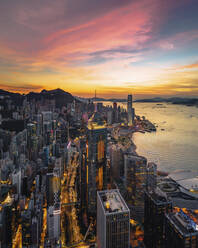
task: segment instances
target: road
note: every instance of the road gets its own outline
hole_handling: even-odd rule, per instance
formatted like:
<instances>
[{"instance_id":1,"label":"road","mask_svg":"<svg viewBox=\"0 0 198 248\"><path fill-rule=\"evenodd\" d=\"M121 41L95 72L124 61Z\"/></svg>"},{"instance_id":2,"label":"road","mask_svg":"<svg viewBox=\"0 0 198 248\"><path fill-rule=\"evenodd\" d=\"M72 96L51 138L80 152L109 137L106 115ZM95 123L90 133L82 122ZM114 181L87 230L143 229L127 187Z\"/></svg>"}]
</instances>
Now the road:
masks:
<instances>
[{"instance_id":1,"label":"road","mask_svg":"<svg viewBox=\"0 0 198 248\"><path fill-rule=\"evenodd\" d=\"M77 195L75 184L76 177L79 164L79 154L80 153L76 152L73 157L72 156L68 164L67 170L64 174L64 176L62 180L61 193L61 204L62 208L61 215L61 229L62 231L61 238L63 246L70 246L73 244L78 244L79 242L79 247L82 247L83 243L80 241L83 240L83 235L81 234L77 216L77 210L75 205L67 206L63 205L65 204L78 202Z\"/></svg>"}]
</instances>

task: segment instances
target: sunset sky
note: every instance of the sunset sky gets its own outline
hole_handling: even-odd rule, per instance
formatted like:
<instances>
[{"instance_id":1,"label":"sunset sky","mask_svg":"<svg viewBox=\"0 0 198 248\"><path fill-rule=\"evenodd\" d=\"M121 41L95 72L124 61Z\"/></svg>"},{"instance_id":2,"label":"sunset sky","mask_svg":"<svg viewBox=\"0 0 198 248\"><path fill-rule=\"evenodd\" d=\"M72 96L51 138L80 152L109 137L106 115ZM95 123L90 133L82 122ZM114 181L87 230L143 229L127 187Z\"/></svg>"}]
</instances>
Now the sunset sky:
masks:
<instances>
[{"instance_id":1,"label":"sunset sky","mask_svg":"<svg viewBox=\"0 0 198 248\"><path fill-rule=\"evenodd\" d=\"M0 0L0 88L19 92L40 91L44 88L48 89L61 88L75 95L82 96L93 96L96 88L99 97L124 97L129 93L135 94L136 98L159 96L198 96L198 0L61 0Z\"/></svg>"}]
</instances>

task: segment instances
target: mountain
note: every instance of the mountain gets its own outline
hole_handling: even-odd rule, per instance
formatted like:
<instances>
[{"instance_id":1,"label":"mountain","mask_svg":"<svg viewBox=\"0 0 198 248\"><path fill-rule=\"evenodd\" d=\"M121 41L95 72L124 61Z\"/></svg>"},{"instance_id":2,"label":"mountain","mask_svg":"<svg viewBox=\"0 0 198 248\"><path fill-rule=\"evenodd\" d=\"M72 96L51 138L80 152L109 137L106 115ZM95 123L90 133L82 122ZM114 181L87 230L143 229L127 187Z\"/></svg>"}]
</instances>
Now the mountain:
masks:
<instances>
[{"instance_id":1,"label":"mountain","mask_svg":"<svg viewBox=\"0 0 198 248\"><path fill-rule=\"evenodd\" d=\"M30 93L26 95L28 100L32 100L33 99L37 100L46 99L54 99L56 103L56 107L61 107L65 105L67 103L72 103L74 99L74 97L69 93L64 91L64 90L57 88L59 89L49 90L43 90L39 93L31 92Z\"/></svg>"},{"instance_id":2,"label":"mountain","mask_svg":"<svg viewBox=\"0 0 198 248\"><path fill-rule=\"evenodd\" d=\"M146 99L142 99L136 100L133 102L169 102L169 100L164 98L158 97L154 97L156 98Z\"/></svg>"},{"instance_id":3,"label":"mountain","mask_svg":"<svg viewBox=\"0 0 198 248\"><path fill-rule=\"evenodd\" d=\"M0 89L0 96L12 98L13 102L17 105L21 105L23 101L24 97L24 96L18 93L15 93L7 91ZM0 99L2 106L3 104L3 102L5 101L1 100Z\"/></svg>"},{"instance_id":4,"label":"mountain","mask_svg":"<svg viewBox=\"0 0 198 248\"><path fill-rule=\"evenodd\" d=\"M145 99L135 100L135 102L169 102L173 104L180 104L190 106L198 106L198 98L187 98L177 97L165 98L155 97L157 98Z\"/></svg>"},{"instance_id":5,"label":"mountain","mask_svg":"<svg viewBox=\"0 0 198 248\"><path fill-rule=\"evenodd\" d=\"M61 107L68 103L72 103L75 98L69 93L64 91L64 90L57 88L58 89L51 90L47 90L43 89L40 93L35 92L31 92L25 95L26 94L15 93L3 90L4 89L0 89L0 96L9 97L13 98L12 99L16 104L17 105L21 105L26 96L28 100L33 100L33 99L37 100L48 99L54 99L56 103L56 107ZM76 99L77 102L80 100Z\"/></svg>"}]
</instances>

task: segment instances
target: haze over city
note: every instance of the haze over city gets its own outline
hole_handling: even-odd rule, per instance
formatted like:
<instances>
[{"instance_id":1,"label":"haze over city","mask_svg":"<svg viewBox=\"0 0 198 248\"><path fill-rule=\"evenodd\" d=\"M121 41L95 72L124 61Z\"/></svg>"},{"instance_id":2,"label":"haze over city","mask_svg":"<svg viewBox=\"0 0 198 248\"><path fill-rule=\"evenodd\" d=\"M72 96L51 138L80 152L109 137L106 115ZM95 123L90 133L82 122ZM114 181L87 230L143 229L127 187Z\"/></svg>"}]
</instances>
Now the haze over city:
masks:
<instances>
[{"instance_id":1,"label":"haze over city","mask_svg":"<svg viewBox=\"0 0 198 248\"><path fill-rule=\"evenodd\" d=\"M119 0L82 0L78 1L58 0L40 0L34 1L17 0L13 1L0 1L0 8L0 88L11 91L25 93L32 91L40 92L43 88L48 89L61 88L75 95L87 97L93 96L95 88L100 97L125 97L130 92L134 94L136 98L160 96L186 96L190 97L198 95L198 14L197 16L198 6L197 0L166 1L158 0L127 0L123 1Z\"/></svg>"}]
</instances>

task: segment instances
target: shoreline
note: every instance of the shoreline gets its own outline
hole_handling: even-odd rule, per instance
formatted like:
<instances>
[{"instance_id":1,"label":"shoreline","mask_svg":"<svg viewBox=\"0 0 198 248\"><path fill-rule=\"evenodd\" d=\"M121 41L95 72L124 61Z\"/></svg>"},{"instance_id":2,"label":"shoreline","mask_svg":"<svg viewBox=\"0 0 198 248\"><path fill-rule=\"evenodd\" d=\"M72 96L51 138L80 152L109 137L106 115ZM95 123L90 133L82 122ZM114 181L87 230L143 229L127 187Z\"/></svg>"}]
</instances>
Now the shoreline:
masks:
<instances>
[{"instance_id":1,"label":"shoreline","mask_svg":"<svg viewBox=\"0 0 198 248\"><path fill-rule=\"evenodd\" d=\"M137 148L137 147L133 140L133 132L131 135L131 147L132 153L136 156L141 157L145 157L147 161L148 164L148 160L147 157L139 155L136 150ZM157 169L157 175L160 176L164 176L164 177L169 175L171 173L164 171L162 171ZM156 163L157 167L158 169L158 166ZM152 163L154 163L153 161Z\"/></svg>"}]
</instances>

